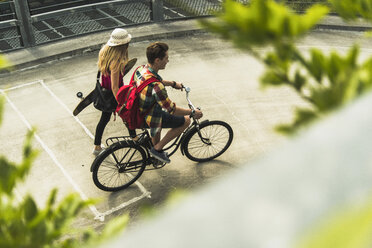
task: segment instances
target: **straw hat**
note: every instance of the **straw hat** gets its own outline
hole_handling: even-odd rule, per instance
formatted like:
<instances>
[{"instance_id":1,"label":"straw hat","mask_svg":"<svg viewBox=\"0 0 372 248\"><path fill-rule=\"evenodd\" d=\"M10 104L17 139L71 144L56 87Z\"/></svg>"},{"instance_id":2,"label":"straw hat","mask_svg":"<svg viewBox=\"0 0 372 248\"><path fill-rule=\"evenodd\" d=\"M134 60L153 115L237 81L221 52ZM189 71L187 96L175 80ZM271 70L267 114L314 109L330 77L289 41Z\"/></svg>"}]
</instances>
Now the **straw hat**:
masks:
<instances>
[{"instance_id":1,"label":"straw hat","mask_svg":"<svg viewBox=\"0 0 372 248\"><path fill-rule=\"evenodd\" d=\"M116 46L123 45L130 42L132 36L124 29L120 28L117 28L111 33L110 38L107 43L108 46Z\"/></svg>"}]
</instances>

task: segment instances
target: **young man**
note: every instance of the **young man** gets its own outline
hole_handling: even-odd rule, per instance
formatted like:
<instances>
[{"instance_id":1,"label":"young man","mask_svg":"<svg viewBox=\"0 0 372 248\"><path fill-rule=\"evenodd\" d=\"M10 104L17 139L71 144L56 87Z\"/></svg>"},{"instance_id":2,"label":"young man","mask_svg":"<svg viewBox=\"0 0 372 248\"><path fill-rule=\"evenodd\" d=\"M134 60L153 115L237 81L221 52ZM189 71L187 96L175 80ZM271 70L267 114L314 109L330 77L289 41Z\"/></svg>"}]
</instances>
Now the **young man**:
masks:
<instances>
[{"instance_id":1,"label":"young man","mask_svg":"<svg viewBox=\"0 0 372 248\"><path fill-rule=\"evenodd\" d=\"M150 128L150 132L154 146L150 151L153 156L165 163L169 163L170 161L166 153L162 150L165 145L184 131L190 125L190 115L193 115L197 119L201 118L203 114L200 110L195 110L194 113L189 109L179 107L169 99L165 86L170 86L176 89L182 89L183 85L174 81L167 81L162 79L158 72L164 69L169 61L168 58L168 45L160 42L151 43L147 48L146 53L148 64L140 67L135 71L134 79L138 86L149 78L156 78L157 81L148 85L141 91L140 96L139 106L141 113L147 113L145 117L145 122ZM161 132L162 128L171 128L162 139L161 138Z\"/></svg>"}]
</instances>

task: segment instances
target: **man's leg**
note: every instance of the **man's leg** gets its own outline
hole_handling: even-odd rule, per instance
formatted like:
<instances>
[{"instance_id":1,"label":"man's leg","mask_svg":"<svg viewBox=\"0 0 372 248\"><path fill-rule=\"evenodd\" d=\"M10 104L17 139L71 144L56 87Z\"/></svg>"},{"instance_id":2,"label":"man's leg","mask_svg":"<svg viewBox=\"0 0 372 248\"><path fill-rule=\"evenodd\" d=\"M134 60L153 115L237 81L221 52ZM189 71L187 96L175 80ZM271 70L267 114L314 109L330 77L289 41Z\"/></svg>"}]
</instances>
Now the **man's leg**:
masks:
<instances>
[{"instance_id":1,"label":"man's leg","mask_svg":"<svg viewBox=\"0 0 372 248\"><path fill-rule=\"evenodd\" d=\"M160 131L154 138L153 136L153 140L154 148L159 151L168 143L182 133L190 124L190 117L188 116L184 116L185 120L182 126L175 128L171 128L164 137L160 140ZM155 143L154 140L159 142L157 142ZM155 139L157 138L158 140Z\"/></svg>"},{"instance_id":2,"label":"man's leg","mask_svg":"<svg viewBox=\"0 0 372 248\"><path fill-rule=\"evenodd\" d=\"M154 146L150 151L153 156L159 160L165 163L171 162L166 153L162 150L166 144L179 135L189 126L190 122L190 116L175 116L165 112L162 115L162 128L171 128L161 140L161 132L158 132L152 139Z\"/></svg>"},{"instance_id":3,"label":"man's leg","mask_svg":"<svg viewBox=\"0 0 372 248\"><path fill-rule=\"evenodd\" d=\"M153 137L152 138L152 142L154 145L155 148L155 145L159 143L161 135L161 130Z\"/></svg>"}]
</instances>

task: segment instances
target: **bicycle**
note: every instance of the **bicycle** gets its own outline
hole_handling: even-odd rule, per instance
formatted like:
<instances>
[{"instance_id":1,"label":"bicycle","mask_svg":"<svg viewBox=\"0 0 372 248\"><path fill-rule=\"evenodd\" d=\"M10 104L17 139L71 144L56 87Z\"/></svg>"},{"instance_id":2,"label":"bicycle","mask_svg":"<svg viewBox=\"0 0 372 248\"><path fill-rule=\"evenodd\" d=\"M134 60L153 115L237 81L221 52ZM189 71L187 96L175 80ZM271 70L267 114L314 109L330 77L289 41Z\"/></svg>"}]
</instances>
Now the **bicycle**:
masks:
<instances>
[{"instance_id":1,"label":"bicycle","mask_svg":"<svg viewBox=\"0 0 372 248\"><path fill-rule=\"evenodd\" d=\"M126 188L135 182L142 174L146 170L160 169L166 165L150 155L149 151L153 145L148 130L143 128L141 133L136 136L136 140L129 136L110 137L106 140L107 148L98 155L91 165L91 170L94 183L100 189L106 191L118 191ZM230 125L225 122L217 120L212 121L206 120L200 122L192 116L192 124L170 144L163 149L168 152L169 157L175 153L180 146L181 153L191 160L198 162L205 162L216 158L225 152L231 144L233 139L233 131ZM189 87L184 87L189 108L192 110L196 109L188 97L191 90Z\"/></svg>"}]
</instances>

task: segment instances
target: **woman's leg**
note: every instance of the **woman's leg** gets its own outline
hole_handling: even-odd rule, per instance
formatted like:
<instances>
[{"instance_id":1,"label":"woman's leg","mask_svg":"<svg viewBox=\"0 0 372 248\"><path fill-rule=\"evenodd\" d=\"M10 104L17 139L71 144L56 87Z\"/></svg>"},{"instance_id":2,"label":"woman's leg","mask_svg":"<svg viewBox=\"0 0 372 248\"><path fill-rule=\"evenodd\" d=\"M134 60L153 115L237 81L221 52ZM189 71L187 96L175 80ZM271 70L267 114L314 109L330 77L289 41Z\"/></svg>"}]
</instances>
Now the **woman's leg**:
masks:
<instances>
[{"instance_id":1,"label":"woman's leg","mask_svg":"<svg viewBox=\"0 0 372 248\"><path fill-rule=\"evenodd\" d=\"M97 125L95 135L94 145L96 146L95 148L96 150L100 150L102 137L104 130L106 126L110 119L112 113L110 112L102 112L101 118L100 119Z\"/></svg>"}]
</instances>

